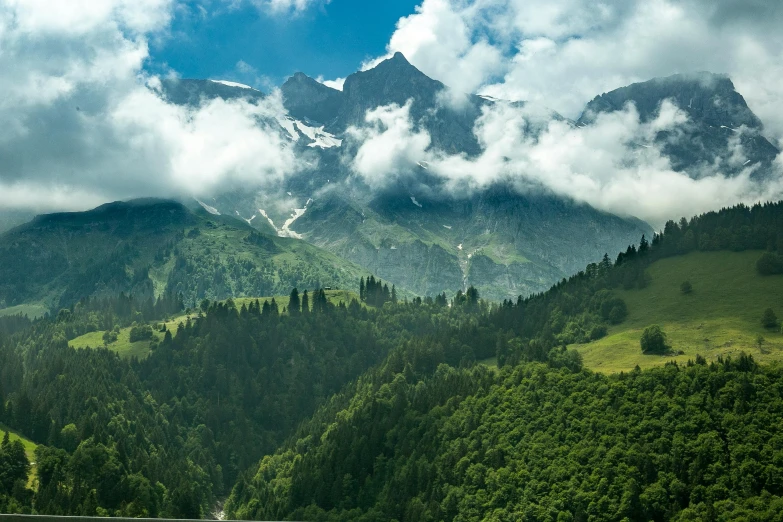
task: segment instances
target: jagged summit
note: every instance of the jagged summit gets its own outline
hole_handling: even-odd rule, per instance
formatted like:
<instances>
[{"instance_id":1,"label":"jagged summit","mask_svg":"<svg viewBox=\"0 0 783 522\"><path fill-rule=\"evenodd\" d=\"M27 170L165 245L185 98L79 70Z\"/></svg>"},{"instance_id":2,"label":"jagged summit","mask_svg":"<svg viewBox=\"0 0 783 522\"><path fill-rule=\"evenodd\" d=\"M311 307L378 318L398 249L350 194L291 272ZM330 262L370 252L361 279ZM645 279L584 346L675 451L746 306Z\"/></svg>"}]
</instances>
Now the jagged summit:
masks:
<instances>
[{"instance_id":1,"label":"jagged summit","mask_svg":"<svg viewBox=\"0 0 783 522\"><path fill-rule=\"evenodd\" d=\"M659 132L655 141L672 161L672 165L676 170L687 171L693 177L698 177L700 169L717 165L725 174L734 175L749 167L754 167L754 177L761 178L769 175L772 162L780 151L762 135L763 126L761 120L751 111L742 95L738 93L728 75L705 72L696 72L652 79L648 81L633 84L599 95L589 103L576 124L583 126L593 124L600 114L623 110L627 104L634 103L642 122L649 122L658 117L662 103L667 99L687 115L689 123L687 132L673 141L667 132ZM745 157L737 159L730 146L731 140L738 138L742 144Z\"/></svg>"},{"instance_id":2,"label":"jagged summit","mask_svg":"<svg viewBox=\"0 0 783 522\"><path fill-rule=\"evenodd\" d=\"M337 117L343 102L342 93L323 84L301 72L297 72L286 81L281 88L284 104L290 115L301 120L307 119L327 124L331 122Z\"/></svg>"},{"instance_id":3,"label":"jagged summit","mask_svg":"<svg viewBox=\"0 0 783 522\"><path fill-rule=\"evenodd\" d=\"M668 98L693 118L705 121L711 125L735 128L744 125L753 129L762 129L761 121L752 113L743 97L738 93L728 75L705 72L698 72L657 78L623 87L598 96L589 103L578 123L591 123L599 113L620 110L629 102L634 102L643 122L656 118L661 101Z\"/></svg>"}]
</instances>

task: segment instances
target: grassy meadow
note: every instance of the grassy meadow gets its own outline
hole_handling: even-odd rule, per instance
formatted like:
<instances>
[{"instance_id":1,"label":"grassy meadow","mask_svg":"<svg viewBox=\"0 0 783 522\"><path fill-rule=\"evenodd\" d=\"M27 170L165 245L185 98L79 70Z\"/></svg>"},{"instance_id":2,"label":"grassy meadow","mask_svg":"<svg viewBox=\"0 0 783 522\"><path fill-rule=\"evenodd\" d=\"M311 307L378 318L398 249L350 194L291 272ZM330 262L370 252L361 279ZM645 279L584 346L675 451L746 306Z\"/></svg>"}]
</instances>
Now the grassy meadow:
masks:
<instances>
[{"instance_id":1,"label":"grassy meadow","mask_svg":"<svg viewBox=\"0 0 783 522\"><path fill-rule=\"evenodd\" d=\"M761 325L761 316L765 309L772 308L779 318L783 318L783 275L761 277L754 268L761 251L738 252L698 252L659 261L649 267L650 284L642 290L616 291L617 295L627 302L629 315L625 322L611 328L605 338L588 344L573 346L581 353L586 367L605 373L613 373L632 370L637 365L644 368L660 365L672 360L683 363L699 354L709 361L721 356L736 356L743 352L750 354L759 362L783 361L783 337L779 330L768 330ZM641 354L640 338L644 328L656 323L663 327L674 352L682 351L685 355L667 356ZM686 280L692 284L693 290L691 294L683 294L679 286ZM764 339L759 346L759 336Z\"/></svg>"}]
</instances>

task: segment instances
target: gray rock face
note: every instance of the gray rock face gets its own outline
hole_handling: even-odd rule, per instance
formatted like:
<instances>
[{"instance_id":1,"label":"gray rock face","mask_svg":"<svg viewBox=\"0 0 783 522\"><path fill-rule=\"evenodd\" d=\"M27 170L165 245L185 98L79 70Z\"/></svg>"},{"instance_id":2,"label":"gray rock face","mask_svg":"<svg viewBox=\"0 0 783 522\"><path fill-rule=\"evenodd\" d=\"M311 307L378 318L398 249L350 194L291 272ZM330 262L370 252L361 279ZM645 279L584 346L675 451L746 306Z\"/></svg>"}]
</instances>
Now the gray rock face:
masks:
<instances>
[{"instance_id":1,"label":"gray rock face","mask_svg":"<svg viewBox=\"0 0 783 522\"><path fill-rule=\"evenodd\" d=\"M326 86L302 73L296 73L284 83L281 89L285 106L291 116L300 120L309 120L321 123L325 125L331 125L338 116L343 105L343 94L339 91Z\"/></svg>"},{"instance_id":2,"label":"gray rock face","mask_svg":"<svg viewBox=\"0 0 783 522\"><path fill-rule=\"evenodd\" d=\"M300 73L295 74L283 86L284 105L291 115L299 119L306 119L324 124L329 132L341 135L348 127L364 125L367 111L394 104L404 106L408 101L412 102L410 116L417 129L425 129L429 132L433 146L450 153L461 153L476 154L481 151L473 131L475 121L481 113L481 107L489 102L477 96L469 96L465 103L453 107L438 98L446 91L445 85L428 77L411 65L401 53L397 54L370 70L355 73L347 77L342 91L331 89Z\"/></svg>"},{"instance_id":3,"label":"gray rock face","mask_svg":"<svg viewBox=\"0 0 783 522\"><path fill-rule=\"evenodd\" d=\"M193 79L164 79L162 83L162 92L165 98L174 104L196 106L200 104L202 100L210 100L220 98L227 100L246 98L252 100L259 100L265 98L266 94L258 90L228 85L217 81Z\"/></svg>"},{"instance_id":4,"label":"gray rock face","mask_svg":"<svg viewBox=\"0 0 783 522\"><path fill-rule=\"evenodd\" d=\"M600 95L591 101L578 121L577 125L592 125L600 114L621 110L629 103L634 103L641 119L645 123L655 119L664 100L669 100L688 115L689 121L681 133L659 132L655 142L663 146L664 153L669 156L675 170L688 172L692 177L699 177L700 173L716 165L724 174L735 175L748 166L756 166L755 178L763 178L769 175L771 164L779 152L762 134L763 126L759 118L751 111L742 95L738 93L728 76L708 73L698 73L687 75L676 75L635 84ZM731 141L738 139L745 151L745 159L739 161L733 156Z\"/></svg>"},{"instance_id":5,"label":"gray rock face","mask_svg":"<svg viewBox=\"0 0 783 522\"><path fill-rule=\"evenodd\" d=\"M521 194L502 184L469 196L456 197L445 194L438 179L422 168L383 193L374 193L361 183L353 181L348 166L356 145L347 140L341 147L322 149L299 147L315 167L290 177L279 196L241 191L217 195L209 202L226 215L236 215L267 233L274 227L258 211L263 208L277 229L299 209L290 231L392 283L420 295L452 292L474 284L485 298L502 299L539 292L609 253L611 257L653 230L643 221L622 218L543 192ZM687 114L690 122L675 133L661 132L654 138L675 167L697 178L716 165L732 176L755 164L754 177L766 176L777 151L762 135L763 127L727 76L704 74L680 75L635 84L602 95L591 101L574 127L594 125L599 114L621 110L629 103L635 103L643 123L656 119L663 101L669 99ZM373 69L351 74L340 92L298 72L282 85L283 102L291 117L345 139L348 127L365 124L366 112L386 105L411 103L410 117L414 126L431 134L432 147L450 154L476 155L482 151L472 130L483 108L497 102L471 95L452 105L446 85L423 74L398 53ZM167 98L177 103L194 104L205 98L263 97L262 93L215 83L184 80L163 85ZM748 159L739 165L731 150L741 143ZM546 127L546 117L527 130L534 135ZM551 119L564 119L552 111Z\"/></svg>"},{"instance_id":6,"label":"gray rock face","mask_svg":"<svg viewBox=\"0 0 783 522\"><path fill-rule=\"evenodd\" d=\"M483 296L496 300L511 298L545 290L558 280L584 268L607 252L613 255L652 231L642 222L624 219L544 194L519 195L503 187L496 188L470 198L431 199L424 195L388 194L366 201L356 194L347 194L336 191L321 196L297 223L297 230L306 240L367 268L374 274L419 294L432 295L445 291L449 294L473 284Z\"/></svg>"}]
</instances>

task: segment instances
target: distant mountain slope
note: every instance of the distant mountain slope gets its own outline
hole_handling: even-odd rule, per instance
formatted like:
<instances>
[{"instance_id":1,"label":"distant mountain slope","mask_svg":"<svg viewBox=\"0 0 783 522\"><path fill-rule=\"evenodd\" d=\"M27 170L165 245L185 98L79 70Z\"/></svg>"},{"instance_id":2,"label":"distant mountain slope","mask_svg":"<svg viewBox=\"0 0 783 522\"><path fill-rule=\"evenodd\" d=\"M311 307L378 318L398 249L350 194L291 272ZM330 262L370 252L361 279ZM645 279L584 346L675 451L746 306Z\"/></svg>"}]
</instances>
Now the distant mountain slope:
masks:
<instances>
[{"instance_id":1,"label":"distant mountain slope","mask_svg":"<svg viewBox=\"0 0 783 522\"><path fill-rule=\"evenodd\" d=\"M424 163L405 171L398 186L375 193L354 177L350 165L358 144L347 135L346 128L364 125L367 111L391 104L411 103L410 116L414 128L428 131L434 149L471 156L482 152L473 129L482 111L500 102L469 94L457 105L445 85L423 74L398 53L374 67L348 76L341 91L333 89L297 72L280 88L287 113L279 116L280 132L291 139L309 167L286 179L277 192L248 190L212 195L209 204L224 215L235 217L266 233L304 239L418 294L450 293L473 283L487 298L502 299L538 292L606 253L613 255L653 230L636 219L622 219L544 192L520 193L503 185L456 198L443 189L441 179L431 174ZM575 130L594 124L599 114L621 110L630 102L636 106L643 124L657 117L663 100L670 100L688 115L689 122L673 131L660 132L653 138L676 169L698 177L719 171L733 176L749 168L756 180L771 175L771 163L779 151L762 135L763 127L727 76L699 73L651 80L612 91L591 101L578 121L573 123ZM177 80L163 83L167 97L177 103L190 104L213 98L263 100L264 93L215 81ZM545 118L528 129L534 134L547 127ZM557 113L548 111L551 120L565 120Z\"/></svg>"},{"instance_id":2,"label":"distant mountain slope","mask_svg":"<svg viewBox=\"0 0 783 522\"><path fill-rule=\"evenodd\" d=\"M254 100L264 99L266 95L262 92L255 89L232 82L192 79L165 79L161 81L162 92L165 98L172 103L180 105L197 105L203 100L217 99L218 98L227 100L244 98Z\"/></svg>"},{"instance_id":3,"label":"distant mountain slope","mask_svg":"<svg viewBox=\"0 0 783 522\"><path fill-rule=\"evenodd\" d=\"M648 122L656 118L663 100L669 100L688 115L689 123L682 128L681 133L674 136L667 132L659 132L655 140L670 158L675 169L689 172L694 177L698 177L700 168L716 166L725 174L736 174L748 166L757 166L756 177L768 176L771 163L780 151L762 135L763 125L760 119L751 111L742 95L736 91L733 83L728 76L708 73L697 73L688 75L681 74L634 84L598 96L589 103L576 124L580 125L591 125L601 113L620 111L629 103L634 103L642 122ZM740 161L735 157L732 142L738 138L745 152L745 157Z\"/></svg>"},{"instance_id":4,"label":"distant mountain slope","mask_svg":"<svg viewBox=\"0 0 783 522\"><path fill-rule=\"evenodd\" d=\"M616 252L638 241L643 234L651 235L651 229L642 222L627 220L546 194L520 195L500 187L467 199L435 199L419 193L386 194L362 204L339 193L331 193L314 201L308 210L296 223L296 229L306 240L353 261L385 279L427 295L474 286L487 298L498 300L544 291L554 282L578 270L607 252Z\"/></svg>"},{"instance_id":5,"label":"distant mountain slope","mask_svg":"<svg viewBox=\"0 0 783 522\"><path fill-rule=\"evenodd\" d=\"M67 305L85 296L115 296L120 292L131 293L140 298L158 296L168 289L182 293L187 303L193 304L202 298L219 299L234 296L287 294L295 285L312 288L324 286L352 288L363 274L359 267L304 242L266 235L235 219L210 214L205 211L191 211L179 203L162 200L135 200L108 204L87 212L43 215L0 236L0 309L24 303L41 303L51 308Z\"/></svg>"},{"instance_id":6,"label":"distant mountain slope","mask_svg":"<svg viewBox=\"0 0 783 522\"><path fill-rule=\"evenodd\" d=\"M500 300L547 289L549 285L607 252L614 254L653 230L640 221L623 219L551 195L530 193L523 195L504 186L462 197L449 196L439 185L442 180L430 174L424 164L411 170L407 179L391 189L377 194L351 180L350 159L356 144L339 142L348 127L365 125L366 112L385 105L411 103L410 116L414 127L428 131L433 147L454 154L476 155L481 151L473 128L483 109L497 102L477 96L467 95L460 105L449 104L447 86L423 74L398 53L371 69L348 76L342 91L334 90L301 73L294 74L281 88L289 119L284 123L289 133L315 153L314 167L288 179L281 194L235 192L216 195L210 203L226 215L236 215L258 227L272 225L279 235L299 237L356 263L394 283L424 295L455 291L473 284L488 298ZM304 133L322 132L322 140L299 137ZM312 147L325 140L337 144L332 147ZM551 119L563 120L562 116L550 111Z\"/></svg>"}]
</instances>

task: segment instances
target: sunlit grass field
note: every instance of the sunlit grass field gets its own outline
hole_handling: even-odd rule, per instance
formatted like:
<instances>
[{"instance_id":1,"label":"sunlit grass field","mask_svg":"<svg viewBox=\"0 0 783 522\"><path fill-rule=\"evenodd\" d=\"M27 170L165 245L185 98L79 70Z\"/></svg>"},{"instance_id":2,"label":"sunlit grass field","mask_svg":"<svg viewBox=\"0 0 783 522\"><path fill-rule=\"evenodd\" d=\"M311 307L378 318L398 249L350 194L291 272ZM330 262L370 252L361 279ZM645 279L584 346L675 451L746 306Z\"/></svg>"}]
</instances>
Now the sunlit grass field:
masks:
<instances>
[{"instance_id":1,"label":"sunlit grass field","mask_svg":"<svg viewBox=\"0 0 783 522\"><path fill-rule=\"evenodd\" d=\"M21 440L25 450L28 459L32 464L29 476L28 486L32 488L36 472L35 459L35 450L38 445L15 432L0 424L0 441L4 438L6 432L9 432L9 439L12 441L17 440Z\"/></svg>"},{"instance_id":2,"label":"sunlit grass field","mask_svg":"<svg viewBox=\"0 0 783 522\"><path fill-rule=\"evenodd\" d=\"M772 308L779 317L783 319L783 276L759 276L754 266L762 252L752 251L739 253L725 252L697 252L656 262L647 270L651 280L646 289L615 292L628 303L629 317L623 324L610 328L608 336L590 344L574 346L582 355L586 367L607 373L632 370L637 365L644 368L660 365L672 360L683 363L699 354L711 361L720 356L736 356L743 352L750 354L759 362L783 361L783 337L779 330L766 330L761 323L761 316L766 308ZM661 324L674 351L683 351L684 355L670 356L642 355L640 347L640 338L644 328L652 324ZM685 295L680 291L680 284L687 280L693 285L692 294ZM761 346L757 343L759 335L764 338Z\"/></svg>"},{"instance_id":3,"label":"sunlit grass field","mask_svg":"<svg viewBox=\"0 0 783 522\"><path fill-rule=\"evenodd\" d=\"M24 304L2 309L0 309L0 317L3 317L19 315L26 315L31 319L35 319L41 317L46 314L48 310L45 306L36 304Z\"/></svg>"}]
</instances>

